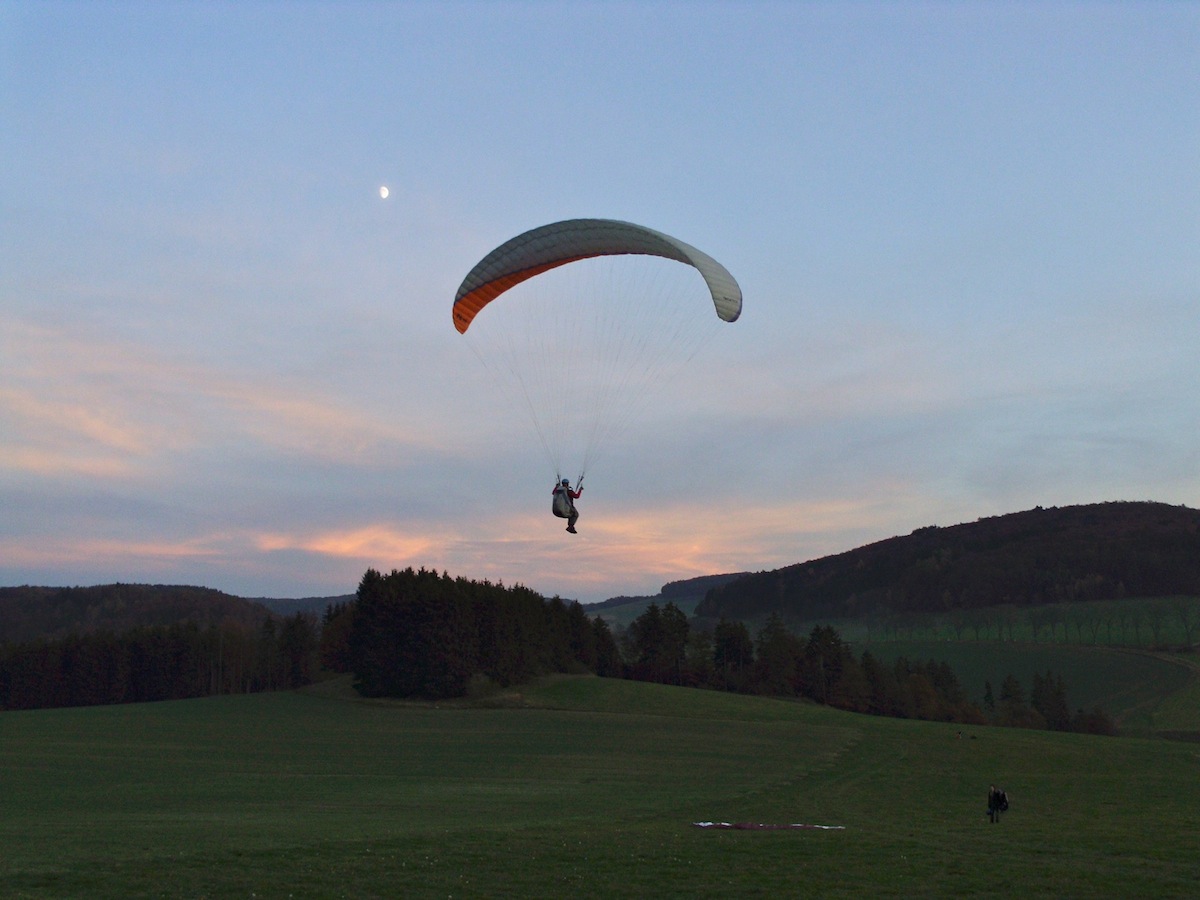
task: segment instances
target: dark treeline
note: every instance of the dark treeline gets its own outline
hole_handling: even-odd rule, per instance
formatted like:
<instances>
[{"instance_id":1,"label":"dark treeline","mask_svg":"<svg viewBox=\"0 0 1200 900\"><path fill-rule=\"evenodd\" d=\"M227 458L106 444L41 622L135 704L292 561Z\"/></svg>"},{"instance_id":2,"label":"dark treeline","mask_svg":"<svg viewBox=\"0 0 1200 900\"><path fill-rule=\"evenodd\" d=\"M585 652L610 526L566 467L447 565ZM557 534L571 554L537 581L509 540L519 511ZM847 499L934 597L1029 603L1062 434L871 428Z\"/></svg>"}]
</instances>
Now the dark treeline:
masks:
<instances>
[{"instance_id":1,"label":"dark treeline","mask_svg":"<svg viewBox=\"0 0 1200 900\"><path fill-rule=\"evenodd\" d=\"M264 605L207 588L191 586L116 583L86 587L0 587L0 644L62 638L70 635L104 631L120 634L138 627L194 622L203 628L230 622L253 628L258 628L271 613Z\"/></svg>"},{"instance_id":2,"label":"dark treeline","mask_svg":"<svg viewBox=\"0 0 1200 900\"><path fill-rule=\"evenodd\" d=\"M315 619L301 613L282 619L267 617L256 627L233 621L202 627L195 623L137 627L121 633L98 631L49 640L45 639L0 645L0 709L11 710L184 699L221 694L255 692L295 687L311 682L315 668L318 636Z\"/></svg>"},{"instance_id":3,"label":"dark treeline","mask_svg":"<svg viewBox=\"0 0 1200 900\"><path fill-rule=\"evenodd\" d=\"M984 709L969 700L951 666L941 661L913 662L901 656L889 667L867 651L857 657L833 627L817 626L805 639L793 633L774 615L753 638L744 622L721 619L711 631L692 628L685 615L671 602L660 608L654 603L620 635L626 677L657 682L775 696L804 698L840 709L877 715L974 724L989 724L1110 734L1116 730L1103 711L1069 713L1063 679L1050 672L1035 677L1028 701L1020 682L1011 674L1003 681L999 702L987 684Z\"/></svg>"},{"instance_id":4,"label":"dark treeline","mask_svg":"<svg viewBox=\"0 0 1200 900\"><path fill-rule=\"evenodd\" d=\"M1063 680L1049 672L1035 677L1029 697L1011 674L1002 683L998 701L988 684L983 708L971 703L948 664L900 659L888 666L867 652L857 657L833 627L816 626L806 638L795 635L776 614L753 637L744 622L721 619L712 629L695 628L675 603L652 604L616 639L603 618L591 618L579 603L545 598L530 589L450 577L430 570L410 568L385 575L368 569L353 600L329 606L321 624L302 612L283 619L270 615L256 627L228 620L218 625L183 623L139 627L118 634L105 630L0 646L0 709L25 709L153 701L292 688L310 683L318 669L353 673L355 687L363 696L447 699L494 687L509 687L548 673L592 672L598 675L771 696L802 698L854 712L942 721L1111 732L1111 724L1102 713L1068 715Z\"/></svg>"},{"instance_id":5,"label":"dark treeline","mask_svg":"<svg viewBox=\"0 0 1200 900\"><path fill-rule=\"evenodd\" d=\"M354 602L332 607L326 616L321 649L322 663L331 670L353 672L355 688L365 696L388 696L439 699L466 696L473 682L482 681L505 687L553 672L591 671L601 675L620 675L620 662L614 638L604 620L591 620L578 602L566 603L557 597L547 600L530 589L455 578L429 570L408 568L385 576L372 569L363 576Z\"/></svg>"},{"instance_id":6,"label":"dark treeline","mask_svg":"<svg viewBox=\"0 0 1200 900\"><path fill-rule=\"evenodd\" d=\"M942 662L915 663L903 658L888 667L868 652L858 658L833 627L817 626L805 639L791 632L778 616L772 616L755 636L742 621L721 620L711 631L691 628L685 615L671 602L660 608L654 603L620 636L629 678L779 697L796 697L851 711L889 716L981 724L988 722L982 710L969 702L952 669Z\"/></svg>"},{"instance_id":7,"label":"dark treeline","mask_svg":"<svg viewBox=\"0 0 1200 900\"><path fill-rule=\"evenodd\" d=\"M1073 715L1069 709L1065 684L1060 676L1048 670L1044 673L1034 673L1028 698L1019 680L1011 674L1007 675L1001 684L998 701L989 680L985 685L984 707L990 722L997 725L1110 735L1117 733L1115 725L1109 716L1098 707L1090 711L1077 710Z\"/></svg>"},{"instance_id":8,"label":"dark treeline","mask_svg":"<svg viewBox=\"0 0 1200 900\"><path fill-rule=\"evenodd\" d=\"M806 699L855 712L950 722L1111 731L1106 719L1066 715L1065 685L1051 673L1036 678L1029 703L1019 682L1010 675L1004 682L999 703L989 698L986 710L971 702L948 663L900 659L888 666L867 652L857 657L834 628L819 625L804 639L792 633L776 615L753 637L744 622L723 620L710 630L694 627L675 603L651 604L616 640L603 618L591 619L580 604L546 599L532 590L452 577L429 570L408 568L385 576L372 569L364 575L354 601L330 607L325 618L320 646L321 662L329 670L353 673L355 686L362 695L434 699L462 697L476 690L516 685L545 673L590 671L600 675L711 689Z\"/></svg>"}]
</instances>

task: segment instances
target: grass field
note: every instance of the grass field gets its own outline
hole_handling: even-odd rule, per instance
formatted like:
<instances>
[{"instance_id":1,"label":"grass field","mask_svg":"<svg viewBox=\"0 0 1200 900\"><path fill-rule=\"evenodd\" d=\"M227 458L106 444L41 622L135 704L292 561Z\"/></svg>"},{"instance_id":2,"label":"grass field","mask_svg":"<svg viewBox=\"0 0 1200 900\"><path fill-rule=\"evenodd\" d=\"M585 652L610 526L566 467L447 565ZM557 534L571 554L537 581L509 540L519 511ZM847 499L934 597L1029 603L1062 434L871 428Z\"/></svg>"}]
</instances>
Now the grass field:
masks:
<instances>
[{"instance_id":1,"label":"grass field","mask_svg":"<svg viewBox=\"0 0 1200 900\"><path fill-rule=\"evenodd\" d=\"M1192 743L976 728L960 738L955 726L864 717L801 704L601 679L553 678L483 708L355 701L343 681L300 692L142 705L0 714L0 890L15 897L766 896L888 896L1017 893L1046 896L1193 896L1200 873L1200 746ZM706 831L692 826L700 820L844 825L843 831ZM998 826L984 819L985 796L992 780L1007 787L1013 806Z\"/></svg>"},{"instance_id":2,"label":"grass field","mask_svg":"<svg viewBox=\"0 0 1200 900\"><path fill-rule=\"evenodd\" d=\"M1200 704L1180 704L1172 700L1196 678L1194 657L1116 648L1028 643L901 640L854 644L856 654L866 649L882 660L891 662L901 655L915 661L938 660L949 664L972 701L982 703L987 681L992 685L994 697L998 698L1002 682L1009 673L1018 678L1028 698L1034 675L1052 671L1064 679L1070 711L1100 707L1115 719L1122 732L1148 734L1160 731L1191 730L1200 735Z\"/></svg>"},{"instance_id":3,"label":"grass field","mask_svg":"<svg viewBox=\"0 0 1200 900\"><path fill-rule=\"evenodd\" d=\"M919 639L938 641L992 642L1115 647L1149 650L1192 646L1200 634L1200 598L1187 596L1163 596L1025 606L996 606L945 613L900 613L807 622L788 622L797 634L807 634L814 625L831 625L849 642L871 642ZM750 623L752 633L762 626L762 622Z\"/></svg>"}]
</instances>

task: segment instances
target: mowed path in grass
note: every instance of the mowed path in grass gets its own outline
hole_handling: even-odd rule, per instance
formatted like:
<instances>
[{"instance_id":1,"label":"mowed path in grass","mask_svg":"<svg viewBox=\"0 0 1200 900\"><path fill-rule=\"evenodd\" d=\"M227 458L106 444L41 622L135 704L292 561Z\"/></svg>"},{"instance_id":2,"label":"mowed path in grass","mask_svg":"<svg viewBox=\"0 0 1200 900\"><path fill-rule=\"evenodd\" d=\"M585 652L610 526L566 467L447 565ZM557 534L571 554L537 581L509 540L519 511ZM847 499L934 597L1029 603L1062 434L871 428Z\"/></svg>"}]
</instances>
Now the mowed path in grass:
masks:
<instances>
[{"instance_id":1,"label":"mowed path in grass","mask_svg":"<svg viewBox=\"0 0 1200 900\"><path fill-rule=\"evenodd\" d=\"M1 714L0 885L12 896L379 896L860 895L957 894L1025 890L1076 896L1103 894L1190 895L1199 874L1195 834L1200 833L1199 747L1180 743L982 729L854 716L809 705L593 678L556 678L497 700L494 708L356 701L340 689L117 707ZM691 824L702 820L845 825L844 831L704 831ZM999 826L986 823L983 802L992 779L1008 788L1014 806Z\"/></svg>"}]
</instances>

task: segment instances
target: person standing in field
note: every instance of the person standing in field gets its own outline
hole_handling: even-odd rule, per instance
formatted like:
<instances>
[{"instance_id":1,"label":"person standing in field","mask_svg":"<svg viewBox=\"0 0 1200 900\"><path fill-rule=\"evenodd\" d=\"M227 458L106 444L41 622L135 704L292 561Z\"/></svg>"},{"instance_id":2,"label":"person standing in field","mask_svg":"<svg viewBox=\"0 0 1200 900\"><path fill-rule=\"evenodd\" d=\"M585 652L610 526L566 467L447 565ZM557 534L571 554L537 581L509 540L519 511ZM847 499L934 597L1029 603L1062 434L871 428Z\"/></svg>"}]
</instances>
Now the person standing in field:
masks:
<instances>
[{"instance_id":1,"label":"person standing in field","mask_svg":"<svg viewBox=\"0 0 1200 900\"><path fill-rule=\"evenodd\" d=\"M994 824L998 822L1000 818L1000 814L1008 808L1008 803L1006 793L1003 789L997 788L994 784L989 787L988 802L988 817L990 822Z\"/></svg>"}]
</instances>

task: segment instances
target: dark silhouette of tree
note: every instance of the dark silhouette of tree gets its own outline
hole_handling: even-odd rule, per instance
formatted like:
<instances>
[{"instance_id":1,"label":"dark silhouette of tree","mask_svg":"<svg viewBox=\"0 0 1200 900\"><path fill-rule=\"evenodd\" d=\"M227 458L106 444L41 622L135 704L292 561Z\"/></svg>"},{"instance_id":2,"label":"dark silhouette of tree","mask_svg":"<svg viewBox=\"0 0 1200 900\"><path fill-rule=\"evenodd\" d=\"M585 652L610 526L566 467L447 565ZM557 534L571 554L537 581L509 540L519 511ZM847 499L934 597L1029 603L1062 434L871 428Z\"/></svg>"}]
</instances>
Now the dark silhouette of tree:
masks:
<instances>
[{"instance_id":1,"label":"dark silhouette of tree","mask_svg":"<svg viewBox=\"0 0 1200 900\"><path fill-rule=\"evenodd\" d=\"M872 687L862 663L847 653L839 679L833 687L830 703L835 707L855 712L870 712L872 708Z\"/></svg>"},{"instance_id":2,"label":"dark silhouette of tree","mask_svg":"<svg viewBox=\"0 0 1200 900\"><path fill-rule=\"evenodd\" d=\"M597 617L592 620L592 629L595 642L596 656L595 674L604 677L619 677L623 675L623 666L617 642L607 622L603 618Z\"/></svg>"},{"instance_id":3,"label":"dark silhouette of tree","mask_svg":"<svg viewBox=\"0 0 1200 900\"><path fill-rule=\"evenodd\" d=\"M1002 680L1000 698L1001 703L1007 703L1019 706L1024 705L1025 701L1024 690L1018 679L1010 673Z\"/></svg>"},{"instance_id":4,"label":"dark silhouette of tree","mask_svg":"<svg viewBox=\"0 0 1200 900\"><path fill-rule=\"evenodd\" d=\"M279 650L282 666L282 688L295 688L311 683L318 644L316 623L310 615L303 613L297 613L284 619L279 638Z\"/></svg>"},{"instance_id":5,"label":"dark silhouette of tree","mask_svg":"<svg viewBox=\"0 0 1200 900\"><path fill-rule=\"evenodd\" d=\"M329 671L347 674L350 670L350 656L349 637L352 629L355 605L346 601L329 605L323 617L319 641L319 654L320 664Z\"/></svg>"},{"instance_id":6,"label":"dark silhouette of tree","mask_svg":"<svg viewBox=\"0 0 1200 900\"><path fill-rule=\"evenodd\" d=\"M629 650L631 671L636 679L650 681L665 681L669 668L666 657L666 630L660 607L653 602L643 613L628 626L625 635L625 640Z\"/></svg>"},{"instance_id":7,"label":"dark silhouette of tree","mask_svg":"<svg viewBox=\"0 0 1200 900\"><path fill-rule=\"evenodd\" d=\"M841 677L843 670L851 656L849 649L844 643L836 630L828 626L818 626L813 628L804 647L800 671L800 686L802 694L823 704L828 704Z\"/></svg>"},{"instance_id":8,"label":"dark silhouette of tree","mask_svg":"<svg viewBox=\"0 0 1200 900\"><path fill-rule=\"evenodd\" d=\"M592 622L581 604L573 601L567 608L567 630L569 646L568 665L572 661L586 670L596 672L598 665L598 655L596 634L592 626Z\"/></svg>"},{"instance_id":9,"label":"dark silhouette of tree","mask_svg":"<svg viewBox=\"0 0 1200 900\"><path fill-rule=\"evenodd\" d=\"M743 622L721 619L713 631L713 647L714 667L718 685L728 690L741 691L746 689L753 660L753 644L748 630Z\"/></svg>"},{"instance_id":10,"label":"dark silhouette of tree","mask_svg":"<svg viewBox=\"0 0 1200 900\"><path fill-rule=\"evenodd\" d=\"M754 646L754 685L756 692L775 696L791 696L797 693L801 683L800 674L801 657L804 650L799 639L787 629L778 614L772 614L758 634Z\"/></svg>"},{"instance_id":11,"label":"dark silhouette of tree","mask_svg":"<svg viewBox=\"0 0 1200 900\"><path fill-rule=\"evenodd\" d=\"M1006 676L1001 685L999 702L995 714L995 723L1009 727L1038 728L1046 728L1046 723L1039 712L1027 705L1024 689L1017 678L1010 673Z\"/></svg>"},{"instance_id":12,"label":"dark silhouette of tree","mask_svg":"<svg viewBox=\"0 0 1200 900\"><path fill-rule=\"evenodd\" d=\"M861 658L860 667L870 690L868 707L865 711L876 715L899 716L903 708L895 675L868 651L864 651Z\"/></svg>"},{"instance_id":13,"label":"dark silhouette of tree","mask_svg":"<svg viewBox=\"0 0 1200 900\"><path fill-rule=\"evenodd\" d=\"M689 625L686 617L674 603L669 602L661 609L653 602L642 614L630 624L627 633L631 670L635 679L662 683L681 684L686 654Z\"/></svg>"},{"instance_id":14,"label":"dark silhouette of tree","mask_svg":"<svg viewBox=\"0 0 1200 900\"><path fill-rule=\"evenodd\" d=\"M560 597L556 596L549 599L544 605L547 634L548 639L545 644L547 657L545 664L549 671L565 672L571 669L573 660L572 647L572 633L567 606Z\"/></svg>"},{"instance_id":15,"label":"dark silhouette of tree","mask_svg":"<svg viewBox=\"0 0 1200 900\"><path fill-rule=\"evenodd\" d=\"M663 650L663 661L668 670L670 683L677 684L684 684L683 672L686 661L690 626L686 615L672 602L668 602L663 609L662 614L665 642Z\"/></svg>"},{"instance_id":16,"label":"dark silhouette of tree","mask_svg":"<svg viewBox=\"0 0 1200 900\"><path fill-rule=\"evenodd\" d=\"M1066 689L1062 678L1048 670L1044 676L1036 672L1033 676L1030 697L1030 703L1034 710L1041 715L1048 729L1062 731L1071 730L1071 717L1066 694Z\"/></svg>"},{"instance_id":17,"label":"dark silhouette of tree","mask_svg":"<svg viewBox=\"0 0 1200 900\"><path fill-rule=\"evenodd\" d=\"M696 629L690 629L687 640L684 683L694 687L718 687L714 660L714 637L711 631Z\"/></svg>"}]
</instances>

